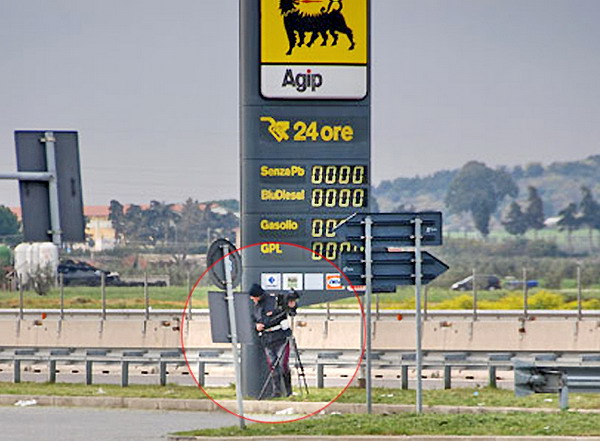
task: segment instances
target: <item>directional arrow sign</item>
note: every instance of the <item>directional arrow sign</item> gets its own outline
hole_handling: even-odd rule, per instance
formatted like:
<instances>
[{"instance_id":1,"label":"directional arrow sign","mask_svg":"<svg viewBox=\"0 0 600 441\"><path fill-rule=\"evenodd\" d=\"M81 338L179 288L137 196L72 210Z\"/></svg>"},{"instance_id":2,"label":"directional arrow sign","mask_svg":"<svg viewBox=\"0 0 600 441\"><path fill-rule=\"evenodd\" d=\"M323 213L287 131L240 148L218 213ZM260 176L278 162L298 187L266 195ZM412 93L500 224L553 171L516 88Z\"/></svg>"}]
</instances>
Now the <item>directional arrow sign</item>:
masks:
<instances>
[{"instance_id":1,"label":"directional arrow sign","mask_svg":"<svg viewBox=\"0 0 600 441\"><path fill-rule=\"evenodd\" d=\"M373 248L408 246L415 246L414 221L417 217L422 219L422 231L421 246L434 246L442 244L442 212L406 212L404 213L355 213L336 227L336 236L343 241L350 242L354 245L364 245L364 221L366 216L370 216L372 220L372 244Z\"/></svg>"},{"instance_id":2,"label":"directional arrow sign","mask_svg":"<svg viewBox=\"0 0 600 441\"><path fill-rule=\"evenodd\" d=\"M372 252L372 267L374 292L382 292L374 288L381 287L394 286L405 285L415 285L415 253L411 251L395 252L379 251ZM343 253L341 269L353 285L364 285L366 269L365 266L365 257L363 253ZM422 252L422 283L427 284L446 271L449 267L445 264L427 252Z\"/></svg>"}]
</instances>

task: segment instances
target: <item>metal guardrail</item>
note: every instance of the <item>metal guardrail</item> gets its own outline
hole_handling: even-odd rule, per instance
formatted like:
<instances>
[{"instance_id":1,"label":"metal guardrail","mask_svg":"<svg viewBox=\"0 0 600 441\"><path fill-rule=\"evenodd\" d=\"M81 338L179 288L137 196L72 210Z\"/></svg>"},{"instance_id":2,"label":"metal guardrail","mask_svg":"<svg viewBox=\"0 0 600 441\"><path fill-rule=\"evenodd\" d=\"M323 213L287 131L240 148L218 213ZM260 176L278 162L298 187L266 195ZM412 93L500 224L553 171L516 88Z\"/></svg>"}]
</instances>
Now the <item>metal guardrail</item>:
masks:
<instances>
[{"instance_id":1,"label":"metal guardrail","mask_svg":"<svg viewBox=\"0 0 600 441\"><path fill-rule=\"evenodd\" d=\"M120 364L121 386L126 388L129 384L129 375L130 365L153 365L158 366L159 384L164 387L167 383L168 365L175 365L182 366L186 364L180 349L153 353L147 350L131 349L132 350L113 351L109 349L89 349L81 353L65 348L46 350L42 351L36 348L14 349L10 355L6 350L0 350L0 363L11 363L13 374L12 379L14 383L21 383L22 363L27 362L35 364L46 363L48 367L47 381L54 384L57 380L57 367L61 364L84 364L85 384L89 385L93 384L93 369L96 364L108 365ZM226 365L232 363L232 359L222 352L214 351L187 351L186 356L188 363L198 365L197 380L202 386L205 382L206 364L222 364Z\"/></svg>"},{"instance_id":2,"label":"metal guardrail","mask_svg":"<svg viewBox=\"0 0 600 441\"><path fill-rule=\"evenodd\" d=\"M454 319L474 320L487 319L505 319L524 318L523 310L478 310L475 317L472 310L430 310L423 314L423 320ZM151 309L147 312L143 309L107 309L105 313L107 318L143 319L171 317L181 318L183 311L176 309ZM576 310L534 310L528 309L527 318L546 319L600 319L600 310L584 310L581 314ZM297 320L303 317L320 318L329 320L359 317L360 313L358 309L303 309L298 311ZM61 310L57 309L24 309L21 313L20 309L0 309L0 320L4 319L32 317L37 318L42 314L46 314L48 318L61 318ZM414 310L380 310L375 320L392 320L407 319L414 320L416 314ZM64 309L63 314L64 319L73 318L88 318L101 319L104 312L100 309ZM193 319L209 319L208 309L193 309ZM187 319L191 316L188 310Z\"/></svg>"},{"instance_id":3,"label":"metal guardrail","mask_svg":"<svg viewBox=\"0 0 600 441\"><path fill-rule=\"evenodd\" d=\"M94 365L120 365L121 387L127 387L130 382L130 366L135 365L153 365L158 367L159 385L166 386L168 377L168 366L183 366L186 362L180 349L165 350L129 349L124 350L98 349L77 350L66 348L41 349L37 348L0 348L0 363L12 365L12 379L16 384L22 380L23 363L44 364L48 366L47 381L53 383L57 381L57 373L61 365L79 364L84 366L82 381L89 386L94 382ZM488 371L488 385L496 388L497 370L513 371L513 360L529 360L533 363L542 363L546 367L555 369L596 368L600 367L600 354L574 354L546 353L533 354L505 352L468 353L464 352L426 352L422 365L427 369L443 369L443 385L446 390L452 388L452 377L457 369ZM332 368L351 368L357 366L358 353L350 351L301 350L300 354L305 367L313 366L316 376L316 388L325 388L326 371ZM373 368L383 370L399 370L400 387L407 390L409 386L409 371L416 366L415 352L383 351L374 351L372 355ZM208 365L233 366L233 360L230 353L223 349L218 350L210 348L185 351L188 362L198 368L196 378L201 385L205 385L205 376Z\"/></svg>"},{"instance_id":4,"label":"metal guardrail","mask_svg":"<svg viewBox=\"0 0 600 441\"><path fill-rule=\"evenodd\" d=\"M533 360L515 359L513 368L515 373L514 388L516 396L524 396L533 393L559 393L559 406L563 410L568 409L569 393L600 393L600 354L593 354L582 358L582 364L569 364L551 359L547 360Z\"/></svg>"}]
</instances>

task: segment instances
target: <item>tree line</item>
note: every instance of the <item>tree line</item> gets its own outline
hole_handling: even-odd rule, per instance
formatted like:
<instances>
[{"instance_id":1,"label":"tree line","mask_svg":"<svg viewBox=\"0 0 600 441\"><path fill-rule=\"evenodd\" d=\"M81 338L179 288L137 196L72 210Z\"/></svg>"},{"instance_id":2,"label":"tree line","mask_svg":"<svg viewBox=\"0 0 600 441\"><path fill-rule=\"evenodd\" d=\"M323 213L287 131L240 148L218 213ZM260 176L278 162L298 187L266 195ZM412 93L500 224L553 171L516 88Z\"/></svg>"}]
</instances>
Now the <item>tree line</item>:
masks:
<instances>
[{"instance_id":1,"label":"tree line","mask_svg":"<svg viewBox=\"0 0 600 441\"><path fill-rule=\"evenodd\" d=\"M471 215L476 229L485 237L489 234L491 217L498 209L506 197L514 198L500 222L505 230L512 235L522 235L531 230L537 232L545 227L544 203L536 187L528 185L528 196L522 207L515 199L518 195L519 190L511 175L504 168L492 169L480 162L472 161L463 166L450 183L444 201L450 212L457 213L467 213ZM600 230L600 204L596 201L590 188L581 186L581 200L577 202L572 202L559 211L557 224L560 231L567 231L570 241L572 232L583 227L588 229L591 242L593 230Z\"/></svg>"},{"instance_id":2,"label":"tree line","mask_svg":"<svg viewBox=\"0 0 600 441\"><path fill-rule=\"evenodd\" d=\"M111 200L109 210L109 219L115 232L115 238L118 244L130 246L174 247L174 251L185 254L192 251L204 251L208 242L216 236L234 238L236 229L239 224L237 216L230 211L224 213L215 211L212 203L201 204L196 200L189 198L181 206L160 202L155 200L151 201L147 208L134 204L126 206L116 200Z\"/></svg>"},{"instance_id":3,"label":"tree line","mask_svg":"<svg viewBox=\"0 0 600 441\"><path fill-rule=\"evenodd\" d=\"M15 246L23 240L23 235L21 231L21 223L13 212L7 207L3 205L0 205L0 243L4 243L10 246Z\"/></svg>"},{"instance_id":4,"label":"tree line","mask_svg":"<svg viewBox=\"0 0 600 441\"><path fill-rule=\"evenodd\" d=\"M594 155L583 159L564 162L556 162L545 165L537 162L500 168L518 185L521 194L519 202L527 195L527 187L535 186L544 201L544 210L546 217L554 217L571 202L579 201L581 192L579 187L584 186L596 193L600 193L600 155ZM394 211L400 206L411 207L416 210L432 210L449 211L444 203L450 184L461 171L460 167L455 169L441 170L428 175L409 177L399 177L392 180L384 180L372 190L383 210ZM507 207L512 200L509 194L500 205L492 217L492 228L502 227L501 221ZM447 225L461 228L459 216L447 218Z\"/></svg>"}]
</instances>

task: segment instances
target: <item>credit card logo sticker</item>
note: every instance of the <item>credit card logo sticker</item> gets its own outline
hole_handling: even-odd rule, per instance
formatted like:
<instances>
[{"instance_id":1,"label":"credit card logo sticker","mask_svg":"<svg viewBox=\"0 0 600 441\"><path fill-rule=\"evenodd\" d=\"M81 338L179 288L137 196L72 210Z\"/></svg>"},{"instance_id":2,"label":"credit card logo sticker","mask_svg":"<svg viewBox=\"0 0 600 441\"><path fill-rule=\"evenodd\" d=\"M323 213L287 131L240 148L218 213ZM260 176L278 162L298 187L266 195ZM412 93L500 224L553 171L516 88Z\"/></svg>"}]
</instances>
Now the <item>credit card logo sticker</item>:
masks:
<instances>
[{"instance_id":1,"label":"credit card logo sticker","mask_svg":"<svg viewBox=\"0 0 600 441\"><path fill-rule=\"evenodd\" d=\"M336 273L334 274L326 274L326 289L329 290L339 290L343 289L342 283L341 280L341 275Z\"/></svg>"}]
</instances>

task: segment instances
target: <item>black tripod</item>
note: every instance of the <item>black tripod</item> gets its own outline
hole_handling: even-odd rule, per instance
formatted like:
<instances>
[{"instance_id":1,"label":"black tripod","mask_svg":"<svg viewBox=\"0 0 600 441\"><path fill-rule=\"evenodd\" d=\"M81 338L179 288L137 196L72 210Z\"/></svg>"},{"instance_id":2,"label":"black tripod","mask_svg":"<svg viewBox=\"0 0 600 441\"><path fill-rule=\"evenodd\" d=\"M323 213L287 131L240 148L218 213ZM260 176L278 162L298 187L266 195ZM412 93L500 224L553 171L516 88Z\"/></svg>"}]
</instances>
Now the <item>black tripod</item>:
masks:
<instances>
[{"instance_id":1,"label":"black tripod","mask_svg":"<svg viewBox=\"0 0 600 441\"><path fill-rule=\"evenodd\" d=\"M295 356L295 363L294 367L296 368L298 379L298 387L302 395L304 390L308 396L309 392L307 383L303 364L301 360L296 341L292 334L288 339Z\"/></svg>"},{"instance_id":2,"label":"black tripod","mask_svg":"<svg viewBox=\"0 0 600 441\"><path fill-rule=\"evenodd\" d=\"M294 353L295 362L294 366L297 372L298 378L298 386L301 394L305 391L308 396L309 392L304 369L299 353L296 341L293 335L287 337L286 343L282 346L282 350L278 354L270 369L269 375L265 381L258 397L258 400L262 400L269 384L273 381L275 381L275 376L278 369L282 362L287 347ZM290 380L290 394L291 392L291 378ZM281 384L278 385L281 391Z\"/></svg>"}]
</instances>

